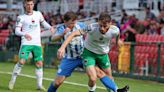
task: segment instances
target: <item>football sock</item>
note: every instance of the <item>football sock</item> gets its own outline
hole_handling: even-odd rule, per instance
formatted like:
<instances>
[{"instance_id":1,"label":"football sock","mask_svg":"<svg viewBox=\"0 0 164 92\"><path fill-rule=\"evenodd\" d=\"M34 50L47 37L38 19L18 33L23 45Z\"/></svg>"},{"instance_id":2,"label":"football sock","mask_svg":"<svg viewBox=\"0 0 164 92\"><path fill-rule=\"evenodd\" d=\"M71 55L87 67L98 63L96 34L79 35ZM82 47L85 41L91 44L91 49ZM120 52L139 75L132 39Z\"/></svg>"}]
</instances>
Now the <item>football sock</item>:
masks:
<instances>
[{"instance_id":1,"label":"football sock","mask_svg":"<svg viewBox=\"0 0 164 92\"><path fill-rule=\"evenodd\" d=\"M48 89L48 92L56 92L57 88L52 84L54 83L51 83Z\"/></svg>"},{"instance_id":2,"label":"football sock","mask_svg":"<svg viewBox=\"0 0 164 92\"><path fill-rule=\"evenodd\" d=\"M89 92L95 92L96 88L96 84L92 87L88 86Z\"/></svg>"},{"instance_id":3,"label":"football sock","mask_svg":"<svg viewBox=\"0 0 164 92\"><path fill-rule=\"evenodd\" d=\"M37 86L38 88L42 87L43 74L43 68L41 67L37 67L35 70L37 82Z\"/></svg>"},{"instance_id":4,"label":"football sock","mask_svg":"<svg viewBox=\"0 0 164 92\"><path fill-rule=\"evenodd\" d=\"M15 64L12 75L11 79L13 83L14 81L15 83L17 75L21 72L21 69L23 65L22 65L18 62L19 63Z\"/></svg>"},{"instance_id":5,"label":"football sock","mask_svg":"<svg viewBox=\"0 0 164 92\"><path fill-rule=\"evenodd\" d=\"M100 78L100 80L105 86L106 87L108 88L106 89L110 89L114 91L115 92L117 92L118 87L117 86L114 81L107 76L103 76L105 77Z\"/></svg>"}]
</instances>

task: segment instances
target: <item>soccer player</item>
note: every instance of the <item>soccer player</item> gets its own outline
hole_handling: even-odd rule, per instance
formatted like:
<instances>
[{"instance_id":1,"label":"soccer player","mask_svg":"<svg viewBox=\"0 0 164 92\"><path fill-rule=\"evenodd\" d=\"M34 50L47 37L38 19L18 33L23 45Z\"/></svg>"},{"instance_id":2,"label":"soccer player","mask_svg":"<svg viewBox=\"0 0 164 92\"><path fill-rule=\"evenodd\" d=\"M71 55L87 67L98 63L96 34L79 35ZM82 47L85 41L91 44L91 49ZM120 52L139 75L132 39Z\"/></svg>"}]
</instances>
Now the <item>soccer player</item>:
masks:
<instances>
[{"instance_id":1,"label":"soccer player","mask_svg":"<svg viewBox=\"0 0 164 92\"><path fill-rule=\"evenodd\" d=\"M83 34L87 33L87 36L85 40L84 47L85 47L83 52L82 55L81 55L84 60L83 63L86 68L86 71L89 78L88 85L90 89L90 91L88 92L95 92L96 86L96 81L98 72L95 67L96 65L101 68L106 75L108 75L109 76L105 76L100 79L105 86L115 92L127 92L129 89L128 85L121 89L119 89L112 78L110 63L109 61L108 54L110 48L109 47L111 39L114 37L116 38L116 43L121 46L122 42L123 41L119 40L119 28L118 28L115 26L110 24L111 20L111 18L109 14L105 13L101 13L99 17L99 19L97 23L92 23L86 27L82 30L80 29L75 31L70 34L59 49L57 54L59 58L61 58L63 57L65 52L68 52L64 49L67 47L68 43L70 43L74 37L78 37L83 35ZM100 72L100 69L99 70Z\"/></svg>"},{"instance_id":2,"label":"soccer player","mask_svg":"<svg viewBox=\"0 0 164 92\"><path fill-rule=\"evenodd\" d=\"M53 34L54 30L53 27L50 26L44 19L41 13L41 12L33 10L34 4L34 0L24 0L23 5L24 3L25 13L23 15L19 15L17 18L15 31L16 35L21 36L21 47L19 53L19 61L15 66L13 70L12 76L8 86L11 91L14 87L14 86L16 79L17 75L21 72L22 65L23 66L28 58L29 53L31 52L33 53L34 61L35 59L36 68L35 70L37 82L37 89L40 90L44 90L46 89L42 86L43 72L43 65L42 60L43 60L41 44L41 38L40 34L41 32L40 25L42 25L45 29L46 30L50 30Z\"/></svg>"},{"instance_id":3,"label":"soccer player","mask_svg":"<svg viewBox=\"0 0 164 92\"><path fill-rule=\"evenodd\" d=\"M80 56L81 51L82 53L83 47L83 37L82 35L77 37L76 37L71 41L69 45L66 49L66 53L61 60L59 68L57 72L56 79L55 77L54 82L51 83L48 89L48 92L56 92L59 87L67 77L69 77L74 69L79 66L83 66L81 57ZM68 12L63 16L64 24L62 24L58 25L56 29L57 29L56 32L55 37L54 35L53 40L57 40L61 39L62 42L64 42L64 41L67 37L70 34L74 31L76 30L85 28L85 24L81 22L77 22L76 19L77 19L77 15L73 12L69 11L71 12Z\"/></svg>"}]
</instances>

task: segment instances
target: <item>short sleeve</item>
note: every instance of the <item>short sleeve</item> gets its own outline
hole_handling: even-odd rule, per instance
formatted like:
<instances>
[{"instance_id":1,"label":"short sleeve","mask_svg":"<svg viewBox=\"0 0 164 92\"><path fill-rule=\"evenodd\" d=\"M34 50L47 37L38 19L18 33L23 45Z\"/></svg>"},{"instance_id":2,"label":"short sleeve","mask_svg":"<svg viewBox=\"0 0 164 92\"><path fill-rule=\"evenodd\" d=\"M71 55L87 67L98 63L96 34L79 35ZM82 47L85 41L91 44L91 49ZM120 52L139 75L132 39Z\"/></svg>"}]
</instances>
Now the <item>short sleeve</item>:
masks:
<instances>
[{"instance_id":1,"label":"short sleeve","mask_svg":"<svg viewBox=\"0 0 164 92\"><path fill-rule=\"evenodd\" d=\"M82 22L78 22L78 24L80 27L80 29L84 29L86 26L86 24Z\"/></svg>"},{"instance_id":2,"label":"short sleeve","mask_svg":"<svg viewBox=\"0 0 164 92\"><path fill-rule=\"evenodd\" d=\"M19 15L16 20L16 27L22 27L23 23L23 20Z\"/></svg>"},{"instance_id":3,"label":"short sleeve","mask_svg":"<svg viewBox=\"0 0 164 92\"><path fill-rule=\"evenodd\" d=\"M112 31L114 31L112 33L114 37L117 37L119 35L120 31L118 27L112 27Z\"/></svg>"},{"instance_id":4,"label":"short sleeve","mask_svg":"<svg viewBox=\"0 0 164 92\"><path fill-rule=\"evenodd\" d=\"M64 25L57 25L55 35L59 35L63 33L64 31Z\"/></svg>"}]
</instances>

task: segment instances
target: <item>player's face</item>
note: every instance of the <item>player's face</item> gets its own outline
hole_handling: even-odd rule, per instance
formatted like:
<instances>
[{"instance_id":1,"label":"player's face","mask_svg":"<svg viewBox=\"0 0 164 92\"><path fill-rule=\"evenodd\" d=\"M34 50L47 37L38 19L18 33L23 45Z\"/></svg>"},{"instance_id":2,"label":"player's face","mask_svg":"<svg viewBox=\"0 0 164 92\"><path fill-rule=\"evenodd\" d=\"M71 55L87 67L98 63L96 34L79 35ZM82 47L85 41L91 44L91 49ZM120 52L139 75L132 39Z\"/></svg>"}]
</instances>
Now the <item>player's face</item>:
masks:
<instances>
[{"instance_id":1,"label":"player's face","mask_svg":"<svg viewBox=\"0 0 164 92\"><path fill-rule=\"evenodd\" d=\"M99 20L100 30L101 34L102 32L103 34L107 32L110 26L110 21L108 20Z\"/></svg>"},{"instance_id":2,"label":"player's face","mask_svg":"<svg viewBox=\"0 0 164 92\"><path fill-rule=\"evenodd\" d=\"M28 13L32 13L34 5L34 2L32 1L28 1L30 2L25 2L25 6L24 4L26 12Z\"/></svg>"},{"instance_id":3,"label":"player's face","mask_svg":"<svg viewBox=\"0 0 164 92\"><path fill-rule=\"evenodd\" d=\"M64 22L67 27L71 29L73 28L76 22L75 20L68 20L70 21L66 21Z\"/></svg>"}]
</instances>

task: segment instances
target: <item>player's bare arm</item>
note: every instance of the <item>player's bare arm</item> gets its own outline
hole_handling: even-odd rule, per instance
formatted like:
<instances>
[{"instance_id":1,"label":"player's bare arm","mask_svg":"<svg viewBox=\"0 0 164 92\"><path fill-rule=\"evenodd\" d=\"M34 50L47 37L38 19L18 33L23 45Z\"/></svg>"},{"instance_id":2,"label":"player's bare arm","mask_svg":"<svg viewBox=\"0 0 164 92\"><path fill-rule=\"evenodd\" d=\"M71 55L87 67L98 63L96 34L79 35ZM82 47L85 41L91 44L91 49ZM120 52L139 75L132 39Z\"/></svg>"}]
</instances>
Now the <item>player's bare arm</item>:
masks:
<instances>
[{"instance_id":1,"label":"player's bare arm","mask_svg":"<svg viewBox=\"0 0 164 92\"><path fill-rule=\"evenodd\" d=\"M116 44L119 48L123 45L123 41L120 39L120 35L119 33L116 37Z\"/></svg>"},{"instance_id":2,"label":"player's bare arm","mask_svg":"<svg viewBox=\"0 0 164 92\"><path fill-rule=\"evenodd\" d=\"M67 38L62 45L58 50L57 55L57 56L60 60L64 55L65 51L65 49L68 44L73 38L74 36L78 36L82 34L81 33L82 30L77 30L73 32L67 37Z\"/></svg>"},{"instance_id":3,"label":"player's bare arm","mask_svg":"<svg viewBox=\"0 0 164 92\"><path fill-rule=\"evenodd\" d=\"M50 30L51 33L55 33L55 31L53 27L51 27Z\"/></svg>"}]
</instances>

